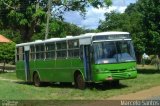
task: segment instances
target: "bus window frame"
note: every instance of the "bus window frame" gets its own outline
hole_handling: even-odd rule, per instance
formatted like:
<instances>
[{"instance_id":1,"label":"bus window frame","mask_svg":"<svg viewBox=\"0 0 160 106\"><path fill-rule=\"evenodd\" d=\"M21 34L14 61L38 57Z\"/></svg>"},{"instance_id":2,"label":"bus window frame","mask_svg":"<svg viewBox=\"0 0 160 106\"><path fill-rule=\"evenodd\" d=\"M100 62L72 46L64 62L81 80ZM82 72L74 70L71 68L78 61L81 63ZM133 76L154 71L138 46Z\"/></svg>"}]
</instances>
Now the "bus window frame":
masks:
<instances>
[{"instance_id":1,"label":"bus window frame","mask_svg":"<svg viewBox=\"0 0 160 106\"><path fill-rule=\"evenodd\" d=\"M70 58L70 59L80 58L80 43L79 43L79 39L71 39L71 40L68 40L67 45L68 45L68 49L67 52L68 52L68 58ZM75 51L78 51L78 55L75 55L76 53ZM70 53L73 55L70 55ZM75 47L74 45L76 45ZM77 43L75 44L75 43Z\"/></svg>"},{"instance_id":2,"label":"bus window frame","mask_svg":"<svg viewBox=\"0 0 160 106\"><path fill-rule=\"evenodd\" d=\"M56 45L55 42L47 42L47 43L45 43L45 60L51 60L51 59L54 59L55 60L56 59ZM54 45L54 48L53 49L47 49L47 47L49 47L49 45ZM52 57L52 55L50 54L50 56L48 57L47 53L54 53L54 57ZM48 46L47 45L48 45Z\"/></svg>"},{"instance_id":3,"label":"bus window frame","mask_svg":"<svg viewBox=\"0 0 160 106\"><path fill-rule=\"evenodd\" d=\"M43 43L39 43L41 44L35 44L35 60L45 60L45 44ZM40 47L40 51L37 52L37 45L38 46L43 46L43 51L42 48ZM37 58L37 53L39 54L40 58ZM42 55L43 53L43 57L41 57Z\"/></svg>"},{"instance_id":4,"label":"bus window frame","mask_svg":"<svg viewBox=\"0 0 160 106\"><path fill-rule=\"evenodd\" d=\"M16 59L17 63L19 61L24 61L24 46L20 46L18 47L16 47ZM21 47L21 50L20 51L20 49ZM23 52L19 52L21 51L22 51Z\"/></svg>"},{"instance_id":5,"label":"bus window frame","mask_svg":"<svg viewBox=\"0 0 160 106\"><path fill-rule=\"evenodd\" d=\"M56 51L55 49L56 55L56 59L67 59L68 58L67 54L68 56L67 49L67 40L63 40L61 41L57 41L55 42L56 46ZM64 57L58 56L58 52L63 52L64 50L65 52L65 56ZM63 44L64 42L66 47L64 48L60 48L62 47L58 48L57 44L60 43L60 46L62 46L62 42ZM61 54L62 54L63 53L61 53Z\"/></svg>"}]
</instances>

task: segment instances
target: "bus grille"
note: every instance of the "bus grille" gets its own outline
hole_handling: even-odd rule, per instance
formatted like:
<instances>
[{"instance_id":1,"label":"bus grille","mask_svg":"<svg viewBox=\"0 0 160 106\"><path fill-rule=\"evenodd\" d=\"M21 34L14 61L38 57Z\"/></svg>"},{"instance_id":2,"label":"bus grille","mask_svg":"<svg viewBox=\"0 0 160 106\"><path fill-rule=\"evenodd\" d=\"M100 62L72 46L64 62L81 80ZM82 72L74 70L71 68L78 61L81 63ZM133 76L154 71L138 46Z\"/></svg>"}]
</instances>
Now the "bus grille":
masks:
<instances>
[{"instance_id":1,"label":"bus grille","mask_svg":"<svg viewBox=\"0 0 160 106\"><path fill-rule=\"evenodd\" d=\"M110 70L111 73L122 73L128 71L125 69L121 69L117 70Z\"/></svg>"},{"instance_id":2,"label":"bus grille","mask_svg":"<svg viewBox=\"0 0 160 106\"><path fill-rule=\"evenodd\" d=\"M116 73L112 74L113 79L114 78L118 78L123 79L128 77L128 74L124 73Z\"/></svg>"}]
</instances>

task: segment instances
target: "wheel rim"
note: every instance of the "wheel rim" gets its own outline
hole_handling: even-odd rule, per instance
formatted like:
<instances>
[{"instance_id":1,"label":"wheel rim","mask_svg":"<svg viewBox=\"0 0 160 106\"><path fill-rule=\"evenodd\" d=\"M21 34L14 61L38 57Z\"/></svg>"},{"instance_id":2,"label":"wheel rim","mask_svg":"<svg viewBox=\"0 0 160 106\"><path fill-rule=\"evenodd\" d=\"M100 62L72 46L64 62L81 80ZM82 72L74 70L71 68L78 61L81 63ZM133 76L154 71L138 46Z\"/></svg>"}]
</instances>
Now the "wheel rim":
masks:
<instances>
[{"instance_id":1,"label":"wheel rim","mask_svg":"<svg viewBox=\"0 0 160 106\"><path fill-rule=\"evenodd\" d=\"M34 82L35 86L40 86L40 80L38 75L36 73L34 76Z\"/></svg>"}]
</instances>

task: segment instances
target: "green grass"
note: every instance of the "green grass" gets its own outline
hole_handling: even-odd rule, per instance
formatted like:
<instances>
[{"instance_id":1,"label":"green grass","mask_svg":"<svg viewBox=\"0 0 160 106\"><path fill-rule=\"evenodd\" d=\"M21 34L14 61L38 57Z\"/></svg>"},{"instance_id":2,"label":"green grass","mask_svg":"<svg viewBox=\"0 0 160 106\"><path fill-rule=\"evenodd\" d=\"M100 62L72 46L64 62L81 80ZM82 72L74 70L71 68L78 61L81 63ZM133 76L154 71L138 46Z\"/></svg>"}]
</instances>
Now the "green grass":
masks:
<instances>
[{"instance_id":1,"label":"green grass","mask_svg":"<svg viewBox=\"0 0 160 106\"><path fill-rule=\"evenodd\" d=\"M95 84L88 87L84 90L80 90L76 89L72 86L64 86L57 84L52 84L48 86L42 87L36 87L31 84L24 83L23 81L12 82L8 81L4 81L0 80L0 99L3 100L49 100L95 100L101 100L106 99L109 97L115 96L118 95L131 93L139 91L145 89L151 88L151 87L160 85L160 73L155 70L147 70L142 68L138 70L139 73L137 79L123 80L120 83L122 84L118 87L105 87L101 85ZM11 79L16 79L16 74L14 73L3 73L5 74L0 74L0 77Z\"/></svg>"},{"instance_id":2,"label":"green grass","mask_svg":"<svg viewBox=\"0 0 160 106\"><path fill-rule=\"evenodd\" d=\"M14 80L18 80L16 76L16 73L14 72L10 72L8 73L0 73L0 78L9 79Z\"/></svg>"}]
</instances>

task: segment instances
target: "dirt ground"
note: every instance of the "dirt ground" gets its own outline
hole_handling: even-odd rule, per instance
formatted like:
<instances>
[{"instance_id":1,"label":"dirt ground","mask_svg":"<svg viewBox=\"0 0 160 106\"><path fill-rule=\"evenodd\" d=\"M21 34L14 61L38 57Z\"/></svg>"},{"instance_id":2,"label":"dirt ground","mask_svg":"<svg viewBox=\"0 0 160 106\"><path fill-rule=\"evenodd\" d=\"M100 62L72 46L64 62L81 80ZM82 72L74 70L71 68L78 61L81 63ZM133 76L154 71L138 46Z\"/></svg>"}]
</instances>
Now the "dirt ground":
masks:
<instances>
[{"instance_id":1,"label":"dirt ground","mask_svg":"<svg viewBox=\"0 0 160 106\"><path fill-rule=\"evenodd\" d=\"M115 96L108 98L105 99L107 100L103 100L91 101L88 103L81 105L83 104L79 105L81 104L72 105L75 106L126 106L121 102L126 101L131 101L132 104L133 102L136 103L137 101L137 103L140 101L147 100L151 101L150 100L155 97L160 97L160 86L155 86L157 87L153 87L146 90L139 91L135 93L131 93L124 95ZM137 104L137 105L138 106L140 104ZM159 103L158 106L160 105ZM128 104L127 106L129 106Z\"/></svg>"},{"instance_id":2,"label":"dirt ground","mask_svg":"<svg viewBox=\"0 0 160 106\"><path fill-rule=\"evenodd\" d=\"M155 86L157 87L153 87L149 89L140 91L135 93L126 94L126 95L115 96L107 99L108 100L144 100L145 98L145 100L156 96L160 96L160 86Z\"/></svg>"}]
</instances>

